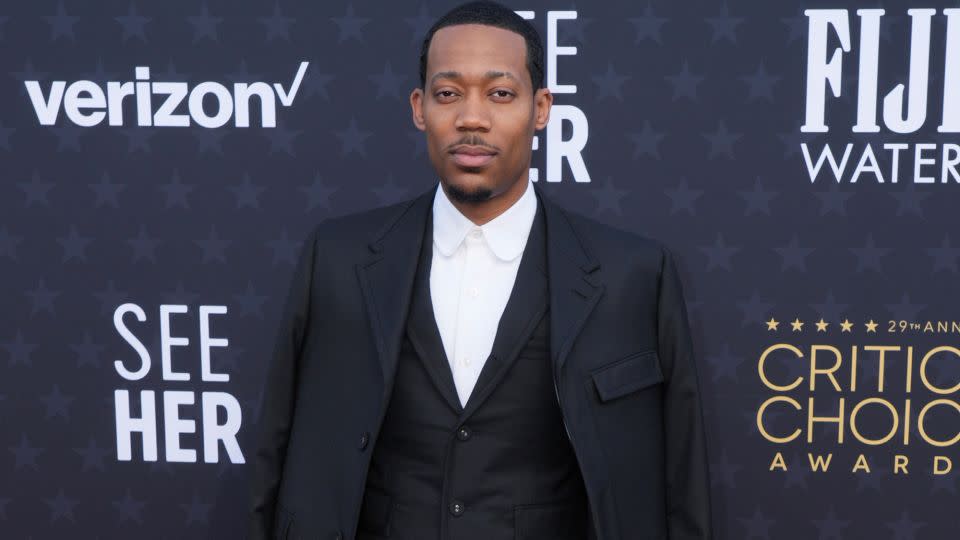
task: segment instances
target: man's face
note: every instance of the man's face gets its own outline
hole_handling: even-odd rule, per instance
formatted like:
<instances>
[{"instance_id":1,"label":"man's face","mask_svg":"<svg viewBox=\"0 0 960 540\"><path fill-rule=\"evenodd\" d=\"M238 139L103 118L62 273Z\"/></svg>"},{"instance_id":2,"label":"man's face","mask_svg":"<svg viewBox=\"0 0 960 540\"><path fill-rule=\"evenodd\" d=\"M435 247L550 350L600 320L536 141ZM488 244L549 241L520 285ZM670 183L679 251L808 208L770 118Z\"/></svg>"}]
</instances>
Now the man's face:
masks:
<instances>
[{"instance_id":1,"label":"man's face","mask_svg":"<svg viewBox=\"0 0 960 540\"><path fill-rule=\"evenodd\" d=\"M428 152L432 163L450 196L462 202L480 202L498 196L527 176L531 158L533 133L547 125L552 97L546 88L534 93L526 64L526 46L523 36L508 30L484 25L466 24L442 28L434 34L428 51L425 89L415 88L410 98L415 126L426 133Z\"/></svg>"}]
</instances>

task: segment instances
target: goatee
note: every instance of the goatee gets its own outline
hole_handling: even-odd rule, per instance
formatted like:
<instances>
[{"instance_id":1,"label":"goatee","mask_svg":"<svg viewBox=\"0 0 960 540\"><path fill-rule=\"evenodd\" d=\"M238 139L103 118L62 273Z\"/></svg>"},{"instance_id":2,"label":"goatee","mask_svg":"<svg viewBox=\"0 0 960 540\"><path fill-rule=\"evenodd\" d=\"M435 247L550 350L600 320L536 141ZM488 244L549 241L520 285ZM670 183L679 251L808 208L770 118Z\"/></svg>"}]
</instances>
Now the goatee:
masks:
<instances>
[{"instance_id":1,"label":"goatee","mask_svg":"<svg viewBox=\"0 0 960 540\"><path fill-rule=\"evenodd\" d=\"M447 192L451 199L455 200L462 203L475 203L484 202L490 199L493 195L493 191L487 188L479 187L469 191L448 183L447 188Z\"/></svg>"}]
</instances>

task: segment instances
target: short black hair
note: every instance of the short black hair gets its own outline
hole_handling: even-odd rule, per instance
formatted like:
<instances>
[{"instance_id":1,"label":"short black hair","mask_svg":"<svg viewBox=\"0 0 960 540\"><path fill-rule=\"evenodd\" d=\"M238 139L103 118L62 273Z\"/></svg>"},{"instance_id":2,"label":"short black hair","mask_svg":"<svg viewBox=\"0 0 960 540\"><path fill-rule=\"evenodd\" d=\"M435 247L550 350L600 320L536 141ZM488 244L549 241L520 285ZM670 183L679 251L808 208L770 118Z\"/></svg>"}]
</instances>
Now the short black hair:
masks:
<instances>
[{"instance_id":1,"label":"short black hair","mask_svg":"<svg viewBox=\"0 0 960 540\"><path fill-rule=\"evenodd\" d=\"M419 60L419 72L421 88L425 88L427 65L427 57L431 41L436 31L445 27L464 24L480 24L509 30L522 36L526 43L526 63L534 91L543 87L544 62L544 51L540 35L532 25L509 8L501 4L490 1L473 1L458 6L439 18L428 31L422 43Z\"/></svg>"}]
</instances>

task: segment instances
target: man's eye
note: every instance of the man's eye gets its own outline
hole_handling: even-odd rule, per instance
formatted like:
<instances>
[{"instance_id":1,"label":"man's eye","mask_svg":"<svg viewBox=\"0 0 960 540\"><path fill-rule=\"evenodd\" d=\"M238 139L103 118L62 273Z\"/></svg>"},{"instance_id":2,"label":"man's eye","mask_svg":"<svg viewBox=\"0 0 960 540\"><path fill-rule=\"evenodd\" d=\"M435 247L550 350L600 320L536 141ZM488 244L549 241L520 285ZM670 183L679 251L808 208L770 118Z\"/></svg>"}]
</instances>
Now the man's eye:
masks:
<instances>
[{"instance_id":1,"label":"man's eye","mask_svg":"<svg viewBox=\"0 0 960 540\"><path fill-rule=\"evenodd\" d=\"M436 96L441 97L448 97L453 95L455 94L451 91L443 90L445 91L440 91L436 93Z\"/></svg>"},{"instance_id":2,"label":"man's eye","mask_svg":"<svg viewBox=\"0 0 960 540\"><path fill-rule=\"evenodd\" d=\"M513 95L512 92L507 91L503 90L498 90L494 92L499 97L509 97Z\"/></svg>"}]
</instances>

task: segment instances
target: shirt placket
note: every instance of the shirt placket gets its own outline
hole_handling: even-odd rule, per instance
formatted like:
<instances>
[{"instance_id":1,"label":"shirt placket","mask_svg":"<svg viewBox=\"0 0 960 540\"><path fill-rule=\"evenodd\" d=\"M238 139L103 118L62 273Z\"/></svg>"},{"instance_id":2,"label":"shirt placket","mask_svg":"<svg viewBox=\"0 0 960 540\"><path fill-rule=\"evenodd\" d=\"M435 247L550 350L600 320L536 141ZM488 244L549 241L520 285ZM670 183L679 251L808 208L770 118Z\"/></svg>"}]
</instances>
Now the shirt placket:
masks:
<instances>
[{"instance_id":1,"label":"shirt placket","mask_svg":"<svg viewBox=\"0 0 960 540\"><path fill-rule=\"evenodd\" d=\"M460 282L459 299L458 303L454 363L454 376L461 403L465 404L471 390L478 364L476 356L479 345L477 333L480 329L476 319L479 309L481 278L485 269L482 232L478 227L470 231L464 240L465 258L463 277Z\"/></svg>"}]
</instances>

